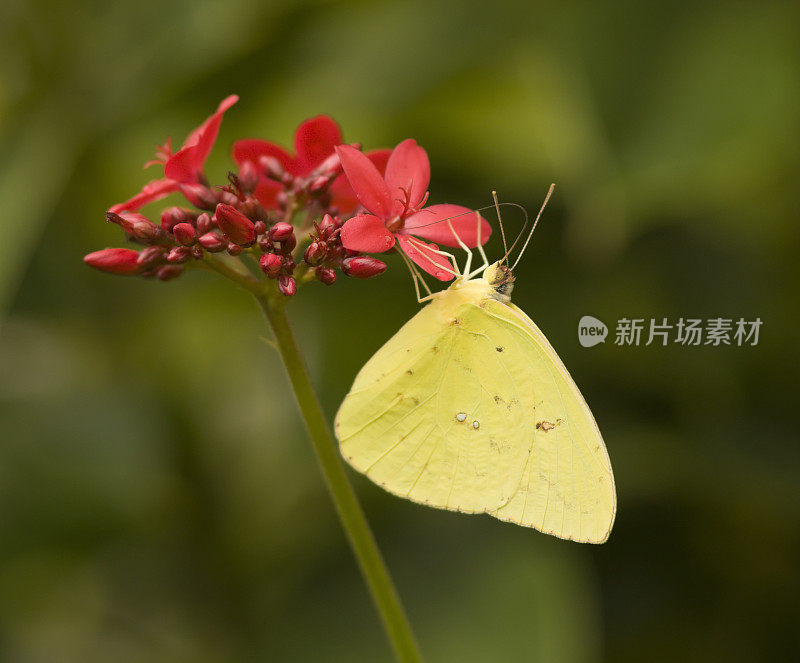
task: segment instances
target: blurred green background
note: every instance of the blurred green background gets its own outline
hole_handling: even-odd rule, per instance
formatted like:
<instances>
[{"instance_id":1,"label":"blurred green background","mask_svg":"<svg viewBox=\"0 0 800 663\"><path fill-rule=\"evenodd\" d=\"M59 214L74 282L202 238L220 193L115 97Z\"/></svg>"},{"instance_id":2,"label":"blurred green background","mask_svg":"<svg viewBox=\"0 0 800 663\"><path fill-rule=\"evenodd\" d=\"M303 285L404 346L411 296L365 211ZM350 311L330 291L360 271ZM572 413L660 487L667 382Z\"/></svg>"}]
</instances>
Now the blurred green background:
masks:
<instances>
[{"instance_id":1,"label":"blurred green background","mask_svg":"<svg viewBox=\"0 0 800 663\"><path fill-rule=\"evenodd\" d=\"M572 371L604 432L618 483L619 512L610 541L599 548L566 542L492 520L430 510L390 497L361 477L352 475L429 661L795 661L799 655L800 457L798 450L798 174L800 167L800 10L791 2L346 2L3 2L0 19L0 490L0 660L15 663L62 662L389 661L391 653L325 491L277 357L263 342L263 319L249 296L208 274L194 272L168 284L107 276L86 268L82 254L121 242L120 230L104 223L103 212L157 174L139 169L167 135L179 142L231 92L242 99L227 115L206 172L219 183L230 164L229 147L239 137L261 137L289 144L299 121L322 112L336 117L349 140L374 150L413 136L428 150L432 164L431 201L483 206L492 190L535 211L552 180L558 187L519 272L514 300L538 322ZM379 279L304 287L289 310L327 412L332 416L361 364L418 309L404 268L397 258ZM620 317L762 317L764 327L757 347L616 347L611 341L587 351L576 343L577 319L591 313L612 326ZM513 233L522 220L510 212L505 220Z\"/></svg>"}]
</instances>

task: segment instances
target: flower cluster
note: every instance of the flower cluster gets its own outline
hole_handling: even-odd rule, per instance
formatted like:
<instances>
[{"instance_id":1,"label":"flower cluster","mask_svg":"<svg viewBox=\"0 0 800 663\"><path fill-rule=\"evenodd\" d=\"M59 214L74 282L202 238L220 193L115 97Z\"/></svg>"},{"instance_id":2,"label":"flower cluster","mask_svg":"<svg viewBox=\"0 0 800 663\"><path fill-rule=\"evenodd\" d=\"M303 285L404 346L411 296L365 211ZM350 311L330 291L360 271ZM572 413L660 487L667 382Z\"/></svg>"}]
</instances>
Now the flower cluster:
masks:
<instances>
[{"instance_id":1,"label":"flower cluster","mask_svg":"<svg viewBox=\"0 0 800 663\"><path fill-rule=\"evenodd\" d=\"M453 267L438 247L474 246L488 239L492 228L478 213L457 205L426 205L430 170L426 152L409 138L392 150L361 152L358 144L344 144L339 127L330 117L320 116L302 122L295 135L294 155L276 144L256 139L239 140L233 147L233 158L238 168L223 186L211 186L202 170L217 138L224 113L239 100L234 94L222 101L215 113L190 134L179 150L173 153L171 140L158 148L156 158L145 165L162 167L164 176L145 185L139 193L107 210L106 219L120 226L136 248L111 248L88 254L83 260L92 267L114 274L134 274L170 281L192 265L213 264L221 258L211 255L225 253L240 272L253 275L258 268L285 296L294 296L299 283L315 280L330 286L337 280L337 271L355 278L367 278L383 273L387 264L367 254L399 250L424 271L443 281L452 279ZM176 192L189 204L164 208L157 224L139 210Z\"/></svg>"}]
</instances>

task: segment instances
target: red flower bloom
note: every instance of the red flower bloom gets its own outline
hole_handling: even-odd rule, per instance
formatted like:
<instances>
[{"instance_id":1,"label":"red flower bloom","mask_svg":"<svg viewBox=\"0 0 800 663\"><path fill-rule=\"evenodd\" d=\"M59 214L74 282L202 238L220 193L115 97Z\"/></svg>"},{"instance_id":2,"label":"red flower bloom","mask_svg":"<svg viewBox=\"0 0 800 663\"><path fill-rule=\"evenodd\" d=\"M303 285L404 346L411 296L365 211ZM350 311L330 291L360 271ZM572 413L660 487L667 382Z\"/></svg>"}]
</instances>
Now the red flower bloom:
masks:
<instances>
[{"instance_id":1,"label":"red flower bloom","mask_svg":"<svg viewBox=\"0 0 800 663\"><path fill-rule=\"evenodd\" d=\"M142 270L142 265L136 261L140 254L136 251L131 249L121 248L109 248L88 254L84 258L84 262L90 266L102 271L114 274L125 275L137 273Z\"/></svg>"},{"instance_id":2,"label":"red flower bloom","mask_svg":"<svg viewBox=\"0 0 800 663\"><path fill-rule=\"evenodd\" d=\"M277 160L285 172L294 177L307 178L331 156L335 154L335 147L342 144L343 140L340 128L330 117L321 115L305 121L298 128L295 134L295 157L279 145L259 139L248 139L239 141L234 145L233 157L239 166L243 168L248 161L259 172L259 181L254 194L264 208L273 209L277 207L276 197L283 187L280 183L265 176L258 162L263 157L269 157ZM332 198L332 204L342 213L352 212L358 205L358 201L346 178L338 177L331 185L328 190ZM390 150L375 150L364 155L382 174L385 170Z\"/></svg>"},{"instance_id":3,"label":"red flower bloom","mask_svg":"<svg viewBox=\"0 0 800 663\"><path fill-rule=\"evenodd\" d=\"M352 147L343 145L336 148L347 178L361 204L370 213L356 216L346 221L341 231L342 244L349 250L371 253L388 251L397 242L404 253L424 271L443 281L452 279L452 266L446 258L434 252L439 246L423 242L419 237L451 247L460 246L454 232L470 248L477 246L478 241L476 213L462 206L442 204L422 208L427 199L430 169L427 153L412 139L407 139L399 144L390 155L384 177L366 156ZM480 238L483 245L491 235L491 226L480 216Z\"/></svg>"},{"instance_id":4,"label":"red flower bloom","mask_svg":"<svg viewBox=\"0 0 800 663\"><path fill-rule=\"evenodd\" d=\"M217 138L224 112L238 101L238 96L232 95L222 101L215 113L189 134L181 149L173 155L170 140L158 149L156 159L147 163L145 167L163 162L166 178L158 180L154 180L145 185L141 192L124 202L113 206L108 211L119 214L124 211L134 212L149 203L160 199L178 190L181 184L204 184L205 180L202 170L204 164Z\"/></svg>"}]
</instances>

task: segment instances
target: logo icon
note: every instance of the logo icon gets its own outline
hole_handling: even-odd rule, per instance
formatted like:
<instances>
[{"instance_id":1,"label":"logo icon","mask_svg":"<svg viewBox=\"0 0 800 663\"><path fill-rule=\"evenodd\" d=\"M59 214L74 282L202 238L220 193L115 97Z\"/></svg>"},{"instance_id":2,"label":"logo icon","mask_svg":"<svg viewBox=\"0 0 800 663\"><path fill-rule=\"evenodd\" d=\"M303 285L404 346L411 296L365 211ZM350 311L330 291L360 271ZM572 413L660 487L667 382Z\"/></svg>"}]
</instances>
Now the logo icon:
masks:
<instances>
[{"instance_id":1,"label":"logo icon","mask_svg":"<svg viewBox=\"0 0 800 663\"><path fill-rule=\"evenodd\" d=\"M589 315L585 315L579 320L578 327L578 339L580 344L584 347L588 348L604 342L608 334L608 328L601 320Z\"/></svg>"}]
</instances>

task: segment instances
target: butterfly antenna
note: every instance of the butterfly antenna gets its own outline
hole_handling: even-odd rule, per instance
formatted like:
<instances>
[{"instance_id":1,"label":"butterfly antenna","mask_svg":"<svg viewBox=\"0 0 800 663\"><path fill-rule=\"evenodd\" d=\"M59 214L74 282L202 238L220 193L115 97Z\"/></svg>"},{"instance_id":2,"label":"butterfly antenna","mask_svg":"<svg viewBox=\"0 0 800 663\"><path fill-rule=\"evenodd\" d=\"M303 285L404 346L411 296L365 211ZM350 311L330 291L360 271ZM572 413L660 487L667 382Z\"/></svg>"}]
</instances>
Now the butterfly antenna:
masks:
<instances>
[{"instance_id":1,"label":"butterfly antenna","mask_svg":"<svg viewBox=\"0 0 800 663\"><path fill-rule=\"evenodd\" d=\"M505 261L506 265L508 264L508 249L505 235L501 217L500 212L500 208L497 195L497 192L493 190L492 195L498 219L498 223L500 227L504 251L505 254L502 260Z\"/></svg>"},{"instance_id":2,"label":"butterfly antenna","mask_svg":"<svg viewBox=\"0 0 800 663\"><path fill-rule=\"evenodd\" d=\"M522 248L514 263L511 268L513 270L518 263L526 249L541 216L550 198L555 186L554 182L550 187L542 205L537 215L532 227Z\"/></svg>"}]
</instances>

